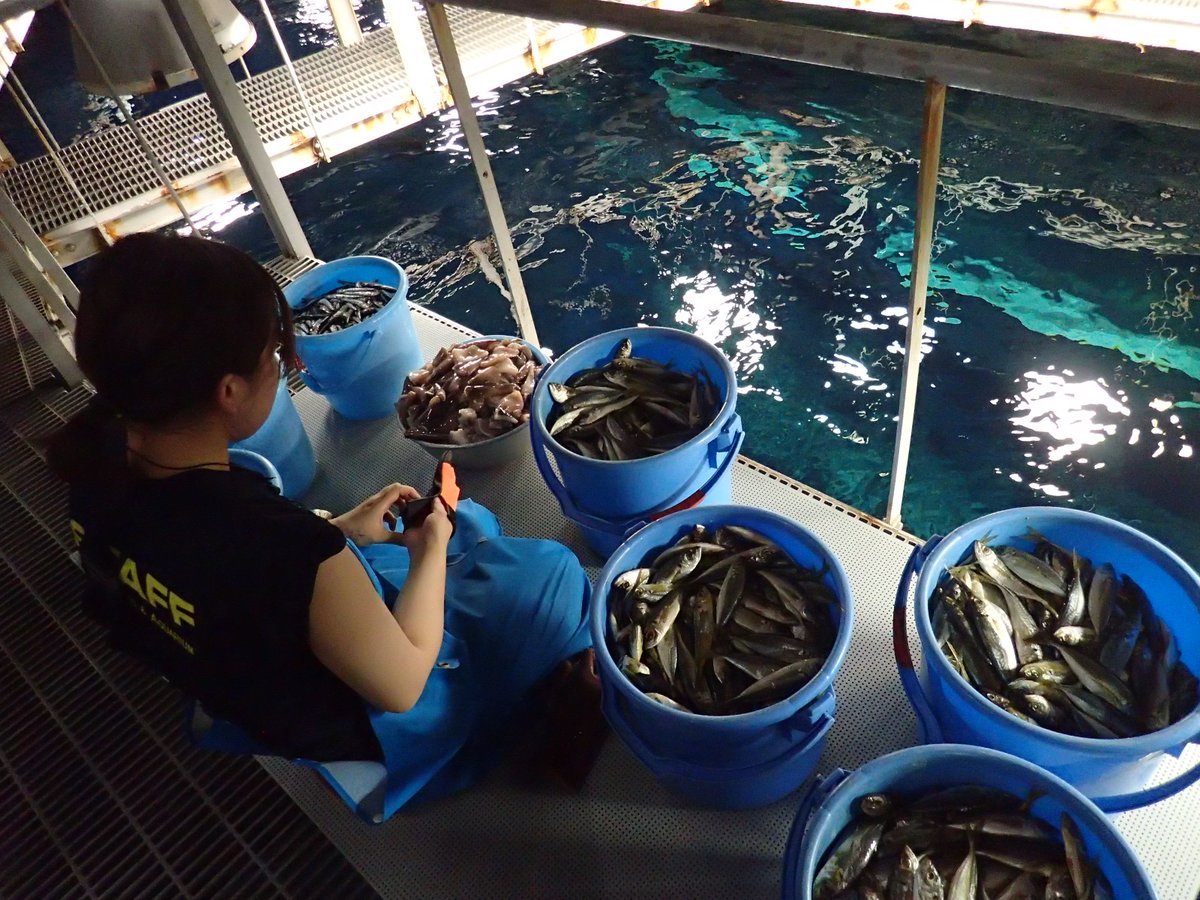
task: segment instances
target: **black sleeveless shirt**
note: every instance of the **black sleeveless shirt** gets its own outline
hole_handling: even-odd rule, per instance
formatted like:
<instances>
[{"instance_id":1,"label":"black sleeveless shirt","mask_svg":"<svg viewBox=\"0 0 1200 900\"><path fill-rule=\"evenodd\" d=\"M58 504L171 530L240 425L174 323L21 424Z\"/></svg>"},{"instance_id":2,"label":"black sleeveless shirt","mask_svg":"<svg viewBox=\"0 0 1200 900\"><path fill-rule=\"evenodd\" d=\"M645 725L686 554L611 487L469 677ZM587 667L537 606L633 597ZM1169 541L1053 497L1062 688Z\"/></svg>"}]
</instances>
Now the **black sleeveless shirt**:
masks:
<instances>
[{"instance_id":1,"label":"black sleeveless shirt","mask_svg":"<svg viewBox=\"0 0 1200 900\"><path fill-rule=\"evenodd\" d=\"M193 470L162 479L140 479L119 494L78 484L70 490L71 527L89 577L84 609L108 628L113 645L145 662L186 694L198 699L211 715L233 722L281 756L319 760L383 759L362 699L318 661L307 644L309 609L318 565L346 547L342 531L298 504L284 498L260 475L235 467L231 470Z\"/></svg>"}]
</instances>

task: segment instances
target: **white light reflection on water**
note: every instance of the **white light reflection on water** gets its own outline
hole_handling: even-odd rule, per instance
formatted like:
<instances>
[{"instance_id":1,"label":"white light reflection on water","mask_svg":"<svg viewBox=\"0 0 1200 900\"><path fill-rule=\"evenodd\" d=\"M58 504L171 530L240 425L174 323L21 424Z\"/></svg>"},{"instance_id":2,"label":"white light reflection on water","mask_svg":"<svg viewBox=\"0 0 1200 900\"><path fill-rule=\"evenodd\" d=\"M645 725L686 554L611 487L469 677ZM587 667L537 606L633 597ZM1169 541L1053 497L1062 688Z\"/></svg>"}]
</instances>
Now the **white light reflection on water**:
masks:
<instances>
[{"instance_id":1,"label":"white light reflection on water","mask_svg":"<svg viewBox=\"0 0 1200 900\"><path fill-rule=\"evenodd\" d=\"M198 227L213 233L218 233L234 222L258 211L259 205L258 201L243 202L240 198L211 204L191 213L192 219ZM175 229L178 234L185 235L190 233L190 229L185 223Z\"/></svg>"},{"instance_id":2,"label":"white light reflection on water","mask_svg":"<svg viewBox=\"0 0 1200 900\"><path fill-rule=\"evenodd\" d=\"M1109 392L1102 379L1069 381L1060 374L1032 371L1024 373L1026 384L1022 392L1008 401L1016 415L1009 417L1019 440L1028 443L1031 449L1025 453L1027 465L1044 472L1050 463L1056 463L1071 457L1084 448L1098 445L1117 433L1117 425L1111 421L1103 421L1102 413L1129 417L1130 409ZM1069 492L1053 484L1029 481L1029 489L1057 498L1069 496ZM1044 462L1035 462L1033 450L1036 443L1046 445ZM1089 464L1085 455L1073 460L1081 464ZM1093 468L1100 468L1104 463L1097 463Z\"/></svg>"},{"instance_id":3,"label":"white light reflection on water","mask_svg":"<svg viewBox=\"0 0 1200 900\"><path fill-rule=\"evenodd\" d=\"M673 292L683 288L675 318L676 322L692 328L697 335L724 349L738 375L748 377L761 368L763 353L777 342L772 332L778 328L774 322L763 317L755 308L755 295L752 283L744 281L735 286L733 294L725 294L708 271L702 271L693 276L677 275L672 282ZM731 355L724 343L733 338L735 351Z\"/></svg>"},{"instance_id":4,"label":"white light reflection on water","mask_svg":"<svg viewBox=\"0 0 1200 900\"><path fill-rule=\"evenodd\" d=\"M429 152L447 152L454 156L468 155L469 151L457 109L452 107L435 116L439 126L436 130L431 130L431 136L426 145ZM489 129L499 114L500 94L495 90L481 92L472 98L472 107L478 120L488 156L494 156L500 153L517 153L517 148L513 145L500 150L494 146L488 146Z\"/></svg>"}]
</instances>

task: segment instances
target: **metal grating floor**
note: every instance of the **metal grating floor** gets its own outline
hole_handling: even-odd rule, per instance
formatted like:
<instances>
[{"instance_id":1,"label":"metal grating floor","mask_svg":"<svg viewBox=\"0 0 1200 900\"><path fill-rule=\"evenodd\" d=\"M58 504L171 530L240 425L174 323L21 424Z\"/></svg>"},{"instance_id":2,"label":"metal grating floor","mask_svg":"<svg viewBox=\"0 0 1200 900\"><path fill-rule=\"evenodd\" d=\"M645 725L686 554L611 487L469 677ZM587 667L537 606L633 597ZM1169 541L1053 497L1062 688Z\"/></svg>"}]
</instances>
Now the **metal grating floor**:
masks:
<instances>
[{"instance_id":1,"label":"metal grating floor","mask_svg":"<svg viewBox=\"0 0 1200 900\"><path fill-rule=\"evenodd\" d=\"M662 790L616 738L611 736L587 785L578 797L541 793L518 787L504 769L473 790L421 811L396 816L383 826L367 827L325 792L311 773L272 759L262 763L382 896L415 898L481 896L712 898L778 898L782 853L798 801L798 794L764 810L723 812L691 808ZM734 499L789 515L814 530L835 550L848 572L856 604L855 634L837 685L838 713L819 771L852 767L915 742L915 721L896 674L891 641L892 603L902 568L916 538L892 531L816 492L741 457L734 473ZM397 420L353 424L336 416L321 397L304 390L295 399L321 464L307 501L314 506L342 511L392 479L423 485L432 476L433 462L420 448L404 440ZM1162 900L1195 900L1200 887L1194 820L1200 809L1200 786L1144 811L1120 815L1116 820L1152 874ZM572 547L596 576L596 563L545 487L530 456L493 473L460 472L464 492L496 511L509 533L558 539ZM472 332L424 310L414 308L417 333L428 355ZM1192 748L1186 759L1200 762L1200 748Z\"/></svg>"},{"instance_id":2,"label":"metal grating floor","mask_svg":"<svg viewBox=\"0 0 1200 900\"><path fill-rule=\"evenodd\" d=\"M183 742L179 698L163 681L108 648L99 629L78 609L83 576L70 561L64 487L47 471L36 444L86 402L88 390L44 386L0 406L0 798L0 897L371 897L373 891L284 792L252 760L194 751ZM0 346L0 364L7 378L17 361Z\"/></svg>"}]
</instances>

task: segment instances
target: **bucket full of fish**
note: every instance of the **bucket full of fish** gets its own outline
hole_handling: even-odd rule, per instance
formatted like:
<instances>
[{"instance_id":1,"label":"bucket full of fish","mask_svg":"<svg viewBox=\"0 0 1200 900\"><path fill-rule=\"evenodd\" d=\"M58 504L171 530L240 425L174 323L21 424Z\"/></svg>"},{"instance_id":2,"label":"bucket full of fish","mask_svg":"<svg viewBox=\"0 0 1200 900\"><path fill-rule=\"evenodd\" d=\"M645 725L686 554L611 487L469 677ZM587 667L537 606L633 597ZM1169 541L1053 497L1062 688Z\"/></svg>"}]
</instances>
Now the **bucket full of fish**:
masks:
<instances>
[{"instance_id":1,"label":"bucket full of fish","mask_svg":"<svg viewBox=\"0 0 1200 900\"><path fill-rule=\"evenodd\" d=\"M539 372L548 361L541 349L520 338L490 335L441 348L431 361L409 375L396 407L405 435L437 459L449 448L454 450L454 464L461 468L485 468L511 461L528 452L529 404Z\"/></svg>"},{"instance_id":2,"label":"bucket full of fish","mask_svg":"<svg viewBox=\"0 0 1200 900\"><path fill-rule=\"evenodd\" d=\"M293 313L297 352L302 366L300 375L308 386L324 396L337 413L354 420L379 419L393 414L407 374L421 365L422 359L406 297L409 283L402 269L391 260L373 256L354 256L327 263L299 277L283 290Z\"/></svg>"},{"instance_id":3,"label":"bucket full of fish","mask_svg":"<svg viewBox=\"0 0 1200 900\"><path fill-rule=\"evenodd\" d=\"M531 412L532 444L537 467L568 518L579 524L589 545L605 557L639 526L670 511L706 503L728 503L731 498L732 468L744 435L736 408L736 383L731 364L719 350L704 339L676 329L651 327L622 329L595 336L571 348L543 372L534 391Z\"/></svg>"},{"instance_id":4,"label":"bucket full of fish","mask_svg":"<svg viewBox=\"0 0 1200 900\"><path fill-rule=\"evenodd\" d=\"M281 377L271 411L264 423L254 435L235 443L232 447L252 451L268 459L277 471L283 495L296 500L307 490L315 475L316 463L312 447L288 389L287 380Z\"/></svg>"},{"instance_id":5,"label":"bucket full of fish","mask_svg":"<svg viewBox=\"0 0 1200 900\"><path fill-rule=\"evenodd\" d=\"M747 506L717 505L675 512L646 526L624 542L606 563L594 591L590 617L606 718L635 755L666 788L696 803L723 808L746 808L771 803L799 787L814 771L835 713L833 682L848 649L852 626L852 598L843 568L826 546L811 532L783 516Z\"/></svg>"},{"instance_id":6,"label":"bucket full of fish","mask_svg":"<svg viewBox=\"0 0 1200 900\"><path fill-rule=\"evenodd\" d=\"M948 744L907 748L873 760L853 772L837 770L814 784L800 806L786 848L782 897L786 900L831 900L843 897L964 898L989 897L995 900L1029 900L1033 898L1094 898L1098 900L1152 900L1156 895L1142 864L1104 813L1065 781L1015 756L979 747Z\"/></svg>"},{"instance_id":7,"label":"bucket full of fish","mask_svg":"<svg viewBox=\"0 0 1200 900\"><path fill-rule=\"evenodd\" d=\"M1164 753L1176 757L1200 737L1200 710L1195 673L1200 667L1200 579L1186 563L1157 541L1125 525L1097 515L1071 509L1032 507L996 512L963 525L943 538L933 538L911 556L897 592L895 647L901 678L928 740L978 744L1018 755L1062 777L1108 812L1130 809L1170 796L1200 778L1199 766L1147 789ZM913 670L905 628L905 605L915 573L914 612L922 653L922 678Z\"/></svg>"}]
</instances>

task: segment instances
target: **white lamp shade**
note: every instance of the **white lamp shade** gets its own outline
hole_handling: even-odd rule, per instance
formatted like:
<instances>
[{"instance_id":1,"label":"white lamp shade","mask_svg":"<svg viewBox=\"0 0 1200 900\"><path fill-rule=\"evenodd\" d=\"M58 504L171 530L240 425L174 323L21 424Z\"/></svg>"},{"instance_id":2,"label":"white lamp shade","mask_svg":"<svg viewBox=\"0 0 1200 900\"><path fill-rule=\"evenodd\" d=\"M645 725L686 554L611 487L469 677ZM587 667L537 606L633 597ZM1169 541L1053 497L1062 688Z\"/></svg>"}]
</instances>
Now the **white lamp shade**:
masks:
<instances>
[{"instance_id":1,"label":"white lamp shade","mask_svg":"<svg viewBox=\"0 0 1200 900\"><path fill-rule=\"evenodd\" d=\"M196 73L161 0L70 0L71 13L119 94L142 94L175 86L197 78ZM255 27L226 0L198 0L227 63L235 61L252 47L256 39ZM108 94L108 88L102 75L73 28L72 38L77 80L92 93Z\"/></svg>"}]
</instances>

